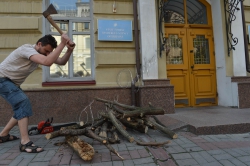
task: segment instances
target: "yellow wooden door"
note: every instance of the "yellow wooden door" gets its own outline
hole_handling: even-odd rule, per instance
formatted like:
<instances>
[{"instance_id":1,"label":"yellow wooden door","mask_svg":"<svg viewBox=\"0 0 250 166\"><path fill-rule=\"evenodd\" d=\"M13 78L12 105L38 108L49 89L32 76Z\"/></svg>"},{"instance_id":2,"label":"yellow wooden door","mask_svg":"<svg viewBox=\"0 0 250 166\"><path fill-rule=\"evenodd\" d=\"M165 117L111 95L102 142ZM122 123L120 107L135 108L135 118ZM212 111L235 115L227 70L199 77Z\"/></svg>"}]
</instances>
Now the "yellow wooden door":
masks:
<instances>
[{"instance_id":1,"label":"yellow wooden door","mask_svg":"<svg viewBox=\"0 0 250 166\"><path fill-rule=\"evenodd\" d=\"M171 84L174 85L175 97L175 107L199 106L217 105L216 89L215 64L215 60L213 42L213 35L211 30L205 29L176 28L166 28L166 52L167 74L168 79L170 79Z\"/></svg>"},{"instance_id":2,"label":"yellow wooden door","mask_svg":"<svg viewBox=\"0 0 250 166\"><path fill-rule=\"evenodd\" d=\"M168 79L170 79L171 84L174 85L175 97L175 104L178 105L186 106L190 105L190 72L188 55L187 38L187 33L186 28L167 28L165 32L166 32L166 55L167 71L167 75Z\"/></svg>"},{"instance_id":3,"label":"yellow wooden door","mask_svg":"<svg viewBox=\"0 0 250 166\"><path fill-rule=\"evenodd\" d=\"M190 94L191 92L190 102L191 106L199 106L216 105L217 103L216 77L215 62L214 46L213 39L213 34L212 30L208 29L187 29L187 38L188 50L190 65Z\"/></svg>"}]
</instances>

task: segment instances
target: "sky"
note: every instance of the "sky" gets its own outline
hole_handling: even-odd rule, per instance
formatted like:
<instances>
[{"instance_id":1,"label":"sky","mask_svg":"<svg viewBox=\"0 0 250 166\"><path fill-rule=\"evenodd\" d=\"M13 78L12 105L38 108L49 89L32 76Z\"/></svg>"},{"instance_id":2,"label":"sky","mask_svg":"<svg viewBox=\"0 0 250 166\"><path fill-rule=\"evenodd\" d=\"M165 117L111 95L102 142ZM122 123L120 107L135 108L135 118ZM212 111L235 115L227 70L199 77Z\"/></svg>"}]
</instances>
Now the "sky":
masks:
<instances>
[{"instance_id":1,"label":"sky","mask_svg":"<svg viewBox=\"0 0 250 166\"><path fill-rule=\"evenodd\" d=\"M76 4L77 0L51 0L50 2L53 4L56 9L60 8L61 9L66 9L64 8L69 9L74 9L75 7L75 2ZM81 2L89 2L89 0L81 0Z\"/></svg>"}]
</instances>

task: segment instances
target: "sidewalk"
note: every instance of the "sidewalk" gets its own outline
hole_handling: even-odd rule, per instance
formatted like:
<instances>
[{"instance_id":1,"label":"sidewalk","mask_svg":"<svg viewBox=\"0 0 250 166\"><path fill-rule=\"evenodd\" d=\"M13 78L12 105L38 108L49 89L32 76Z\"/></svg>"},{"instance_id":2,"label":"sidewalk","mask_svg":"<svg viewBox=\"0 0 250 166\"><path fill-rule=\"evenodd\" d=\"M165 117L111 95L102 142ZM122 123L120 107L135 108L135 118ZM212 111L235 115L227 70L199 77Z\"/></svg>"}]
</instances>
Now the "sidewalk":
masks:
<instances>
[{"instance_id":1,"label":"sidewalk","mask_svg":"<svg viewBox=\"0 0 250 166\"><path fill-rule=\"evenodd\" d=\"M164 142L162 141L172 140L170 144L159 147L140 146L135 143L130 143L120 135L121 143L112 145L124 159L123 161L115 155L110 153L106 147L98 142L84 136L80 137L93 146L96 152L93 160L88 162L81 159L75 154L71 148L66 145L55 146L54 143L63 141L65 137L58 137L48 141L43 135L39 135L31 136L31 140L37 145L42 147L46 150L36 154L20 153L18 148L19 144L19 140L0 144L0 166L4 165L17 166L37 166L60 165L71 165L77 166L81 165L92 166L145 166L184 166L188 165L193 166L222 166L224 165L229 166L233 165L240 166L250 165L250 132L239 134L228 134L206 135L196 135L190 132L185 127L186 123L177 118L172 120L168 117L178 116L183 118L183 114L181 115L178 111L175 115L163 115L161 121L163 122L168 120L169 126L173 127L173 124L180 127L176 131L178 138L171 140L163 133L156 130L149 129L148 134L143 134L130 130L127 131L135 138L145 142L151 141ZM19 132L16 126L10 133L19 137ZM208 121L204 116L206 122ZM191 117L195 119L194 116ZM212 118L211 116L207 118ZM211 125L213 121L211 120Z\"/></svg>"},{"instance_id":2,"label":"sidewalk","mask_svg":"<svg viewBox=\"0 0 250 166\"><path fill-rule=\"evenodd\" d=\"M47 141L44 135L31 136L31 138L35 144L43 147L46 151L36 154L20 153L18 149L19 141L16 141L0 144L0 165L21 166L36 166L59 165L85 165L100 166L98 165L107 166L141 166L145 165L150 166L173 166L177 165L182 166L187 165L194 166L198 165L207 166L219 166L224 165L229 166L233 165L238 166L250 165L250 133L240 134L210 135L197 136L189 132L180 131L182 132L177 132L178 138L170 141L172 143L161 147L149 147L139 146L134 143L130 143L121 137L122 139L121 143L112 145L125 160L123 161L116 156L110 153L105 146L101 145L97 142L83 136L81 138L92 145L96 151L96 153L93 160L89 162L84 161L77 156L72 150L71 148L64 145L58 146L54 146L54 143L63 141L63 137L55 138ZM143 141L155 141L159 142L169 140L164 134L154 130L150 130L148 134L138 134L137 132L129 131L133 136ZM10 133L12 134L19 135L17 128Z\"/></svg>"}]
</instances>

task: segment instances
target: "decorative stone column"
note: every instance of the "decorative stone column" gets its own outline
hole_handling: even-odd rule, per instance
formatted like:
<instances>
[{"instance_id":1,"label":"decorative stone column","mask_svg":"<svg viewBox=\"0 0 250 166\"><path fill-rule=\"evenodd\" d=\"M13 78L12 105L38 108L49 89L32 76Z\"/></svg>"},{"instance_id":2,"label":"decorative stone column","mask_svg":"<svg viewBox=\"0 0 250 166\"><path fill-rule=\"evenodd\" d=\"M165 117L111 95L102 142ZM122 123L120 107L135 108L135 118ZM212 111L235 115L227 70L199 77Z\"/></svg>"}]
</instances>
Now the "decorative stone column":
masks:
<instances>
[{"instance_id":1,"label":"decorative stone column","mask_svg":"<svg viewBox=\"0 0 250 166\"><path fill-rule=\"evenodd\" d=\"M155 0L139 0L138 3L138 13L139 17L140 33L141 54L142 68L142 78L143 80L148 79L158 79L158 69L157 48L157 36L156 9L156 5Z\"/></svg>"}]
</instances>

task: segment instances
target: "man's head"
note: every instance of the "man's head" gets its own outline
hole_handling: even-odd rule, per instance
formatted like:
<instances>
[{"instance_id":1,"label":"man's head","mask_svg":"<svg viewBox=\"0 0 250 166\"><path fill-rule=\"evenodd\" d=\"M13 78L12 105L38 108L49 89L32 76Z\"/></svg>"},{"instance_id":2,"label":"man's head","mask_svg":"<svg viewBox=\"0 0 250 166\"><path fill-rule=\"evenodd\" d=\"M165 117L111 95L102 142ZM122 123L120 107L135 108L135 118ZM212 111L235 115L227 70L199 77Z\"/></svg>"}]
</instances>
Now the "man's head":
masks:
<instances>
[{"instance_id":1,"label":"man's head","mask_svg":"<svg viewBox=\"0 0 250 166\"><path fill-rule=\"evenodd\" d=\"M49 35L45 35L45 36L39 39L36 44L36 49L39 53L47 56L50 53L57 47L57 42L53 36Z\"/></svg>"}]
</instances>

